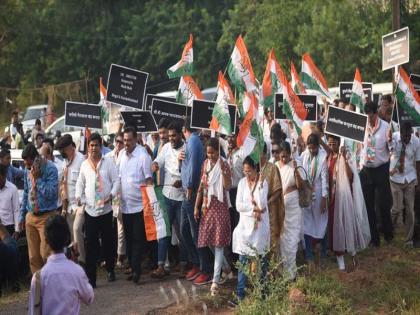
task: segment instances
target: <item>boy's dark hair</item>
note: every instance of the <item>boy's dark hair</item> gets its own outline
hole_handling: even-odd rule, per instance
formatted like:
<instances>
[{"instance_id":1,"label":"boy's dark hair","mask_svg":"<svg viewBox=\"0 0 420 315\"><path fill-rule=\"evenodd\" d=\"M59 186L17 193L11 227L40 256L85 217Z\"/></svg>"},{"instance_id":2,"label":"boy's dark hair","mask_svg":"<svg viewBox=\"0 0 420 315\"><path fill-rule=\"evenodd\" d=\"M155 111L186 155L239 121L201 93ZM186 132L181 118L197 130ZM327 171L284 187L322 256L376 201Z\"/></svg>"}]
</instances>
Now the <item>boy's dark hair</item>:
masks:
<instances>
[{"instance_id":1,"label":"boy's dark hair","mask_svg":"<svg viewBox=\"0 0 420 315\"><path fill-rule=\"evenodd\" d=\"M38 117L35 122L35 125L41 125L41 121Z\"/></svg>"},{"instance_id":2,"label":"boy's dark hair","mask_svg":"<svg viewBox=\"0 0 420 315\"><path fill-rule=\"evenodd\" d=\"M308 136L307 141L307 145L312 144L318 146L319 146L319 139L318 135L312 133Z\"/></svg>"},{"instance_id":3,"label":"boy's dark hair","mask_svg":"<svg viewBox=\"0 0 420 315\"><path fill-rule=\"evenodd\" d=\"M388 101L391 105L392 103L392 98L391 94L386 94L381 96L381 101L384 100Z\"/></svg>"},{"instance_id":4,"label":"boy's dark hair","mask_svg":"<svg viewBox=\"0 0 420 315\"><path fill-rule=\"evenodd\" d=\"M329 138L336 140L334 141L340 142L341 140L341 138L335 135L331 134L326 134L327 141Z\"/></svg>"},{"instance_id":5,"label":"boy's dark hair","mask_svg":"<svg viewBox=\"0 0 420 315\"><path fill-rule=\"evenodd\" d=\"M401 124L400 131L400 132L408 134L411 134L412 132L412 123L409 121L405 121Z\"/></svg>"},{"instance_id":6,"label":"boy's dark hair","mask_svg":"<svg viewBox=\"0 0 420 315\"><path fill-rule=\"evenodd\" d=\"M22 159L24 159L24 160L29 158L33 160L38 156L39 156L38 150L36 148L32 143L30 143L23 149L22 154Z\"/></svg>"},{"instance_id":7,"label":"boy's dark hair","mask_svg":"<svg viewBox=\"0 0 420 315\"><path fill-rule=\"evenodd\" d=\"M102 138L98 133L95 133L91 134L91 135L89 139L89 142L95 141L99 141L97 142L102 146L103 143Z\"/></svg>"},{"instance_id":8,"label":"boy's dark hair","mask_svg":"<svg viewBox=\"0 0 420 315\"><path fill-rule=\"evenodd\" d=\"M11 154L10 150L6 148L2 148L4 149L1 149L0 154L0 159L4 158L6 156Z\"/></svg>"},{"instance_id":9,"label":"boy's dark hair","mask_svg":"<svg viewBox=\"0 0 420 315\"><path fill-rule=\"evenodd\" d=\"M168 126L170 123L169 119L165 118L161 118L163 119L160 119L158 126L158 129L167 128L168 128Z\"/></svg>"},{"instance_id":10,"label":"boy's dark hair","mask_svg":"<svg viewBox=\"0 0 420 315\"><path fill-rule=\"evenodd\" d=\"M135 128L131 126L129 126L124 129L124 134L126 134L131 133L135 139L136 137L137 139L137 133Z\"/></svg>"},{"instance_id":11,"label":"boy's dark hair","mask_svg":"<svg viewBox=\"0 0 420 315\"><path fill-rule=\"evenodd\" d=\"M59 215L55 215L48 218L45 225L44 232L47 244L49 245L54 252L62 252L64 248L70 244L71 236L69 227L67 223L66 219Z\"/></svg>"},{"instance_id":12,"label":"boy's dark hair","mask_svg":"<svg viewBox=\"0 0 420 315\"><path fill-rule=\"evenodd\" d=\"M48 138L43 139L42 143L44 144L45 143L49 144L51 147L52 148L54 149L54 140L50 138L46 137Z\"/></svg>"},{"instance_id":13,"label":"boy's dark hair","mask_svg":"<svg viewBox=\"0 0 420 315\"><path fill-rule=\"evenodd\" d=\"M376 114L378 110L378 106L377 103L371 102L367 102L364 108L365 115L366 114L370 114L368 113Z\"/></svg>"},{"instance_id":14,"label":"boy's dark hair","mask_svg":"<svg viewBox=\"0 0 420 315\"><path fill-rule=\"evenodd\" d=\"M180 122L177 120L173 120L175 121L171 121L168 125L167 129L170 130L175 130L178 134L182 134L182 126Z\"/></svg>"},{"instance_id":15,"label":"boy's dark hair","mask_svg":"<svg viewBox=\"0 0 420 315\"><path fill-rule=\"evenodd\" d=\"M219 150L219 142L218 138L211 138L207 141L206 146L207 147L212 147L215 151Z\"/></svg>"}]
</instances>

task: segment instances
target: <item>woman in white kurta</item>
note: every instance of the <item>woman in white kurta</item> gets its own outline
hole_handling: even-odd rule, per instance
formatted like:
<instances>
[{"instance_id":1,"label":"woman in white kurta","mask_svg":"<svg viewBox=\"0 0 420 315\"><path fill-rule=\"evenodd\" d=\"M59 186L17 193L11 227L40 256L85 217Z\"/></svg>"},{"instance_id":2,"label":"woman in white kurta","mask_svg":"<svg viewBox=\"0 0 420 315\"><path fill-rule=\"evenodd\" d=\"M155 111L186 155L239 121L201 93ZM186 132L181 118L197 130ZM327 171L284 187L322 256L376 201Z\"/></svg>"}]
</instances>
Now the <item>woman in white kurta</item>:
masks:
<instances>
[{"instance_id":1,"label":"woman in white kurta","mask_svg":"<svg viewBox=\"0 0 420 315\"><path fill-rule=\"evenodd\" d=\"M267 209L268 186L266 181L261 181L257 173L258 165L248 155L243 162L245 177L240 180L238 187L238 191L236 201L236 208L240 215L239 222L233 233L232 246L233 252L239 254L239 261L243 264L247 264L250 256L265 256L270 247L270 234L269 215ZM245 296L245 288L247 279L245 273L240 269L238 274L237 297L242 300ZM262 261L267 260L263 257ZM263 272L262 278L264 275L264 265Z\"/></svg>"},{"instance_id":2,"label":"woman in white kurta","mask_svg":"<svg viewBox=\"0 0 420 315\"><path fill-rule=\"evenodd\" d=\"M284 142L279 145L279 161L275 163L279 169L281 177L283 190L285 209L285 215L283 232L280 238L280 250L283 261L285 274L287 278L291 280L296 277L296 255L298 248L298 244L300 240L302 220L302 210L299 204L299 197L298 190L302 184L302 180L300 172L297 169L297 162L291 159L291 150L289 142Z\"/></svg>"},{"instance_id":3,"label":"woman in white kurta","mask_svg":"<svg viewBox=\"0 0 420 315\"><path fill-rule=\"evenodd\" d=\"M306 260L310 262L314 260L312 248L313 242L323 241L323 254L326 255L326 241L325 237L328 221L327 203L328 191L328 172L326 160L327 156L326 152L324 150L320 150L318 136L314 134L310 134L307 139L307 148L302 154L301 159L302 165L306 172L308 180L312 186L313 194L312 202L310 206L303 209L304 223L305 253Z\"/></svg>"}]
</instances>

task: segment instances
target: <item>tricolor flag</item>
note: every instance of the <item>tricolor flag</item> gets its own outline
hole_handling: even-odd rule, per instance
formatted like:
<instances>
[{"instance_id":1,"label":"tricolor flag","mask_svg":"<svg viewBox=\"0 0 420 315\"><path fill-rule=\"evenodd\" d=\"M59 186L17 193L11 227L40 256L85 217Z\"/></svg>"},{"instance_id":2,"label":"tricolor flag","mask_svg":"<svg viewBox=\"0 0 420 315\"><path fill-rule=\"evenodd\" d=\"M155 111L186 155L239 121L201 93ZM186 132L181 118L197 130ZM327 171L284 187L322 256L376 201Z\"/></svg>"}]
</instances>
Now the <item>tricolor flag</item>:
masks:
<instances>
[{"instance_id":1,"label":"tricolor flag","mask_svg":"<svg viewBox=\"0 0 420 315\"><path fill-rule=\"evenodd\" d=\"M410 117L413 120L417 123L420 123L420 97L418 93L414 88L413 84L412 84L408 75L405 70L401 67L399 67L399 79L398 84L396 90L396 97L398 101L398 105L402 107L404 110Z\"/></svg>"},{"instance_id":2,"label":"tricolor flag","mask_svg":"<svg viewBox=\"0 0 420 315\"><path fill-rule=\"evenodd\" d=\"M204 99L204 97L201 91L197 85L192 78L193 77L187 76L183 76L180 78L180 82L176 98L176 102L191 106L194 99Z\"/></svg>"},{"instance_id":3,"label":"tricolor flag","mask_svg":"<svg viewBox=\"0 0 420 315\"><path fill-rule=\"evenodd\" d=\"M222 72L219 70L218 80L217 95L215 105L213 109L212 119L210 125L210 129L214 130L220 133L227 135L231 135L232 131L231 124L231 119L228 107L228 104L234 104L235 102L234 96L230 87L228 83L224 77Z\"/></svg>"},{"instance_id":4,"label":"tricolor flag","mask_svg":"<svg viewBox=\"0 0 420 315\"><path fill-rule=\"evenodd\" d=\"M144 211L144 221L147 241L157 240L171 235L171 228L166 210L162 205L163 197L160 190L151 185L143 185L140 187L142 196Z\"/></svg>"},{"instance_id":5,"label":"tricolor flag","mask_svg":"<svg viewBox=\"0 0 420 315\"><path fill-rule=\"evenodd\" d=\"M307 116L307 111L303 103L293 90L281 68L279 70L279 75L280 83L283 95L283 111L289 120L292 120L294 124L299 135L301 134L302 126L303 128L303 123Z\"/></svg>"},{"instance_id":6,"label":"tricolor flag","mask_svg":"<svg viewBox=\"0 0 420 315\"><path fill-rule=\"evenodd\" d=\"M106 96L107 92L106 88L103 84L102 78L101 76L99 81L100 97L100 103L101 107L102 119L104 122L108 122L109 119L110 103L106 101Z\"/></svg>"},{"instance_id":7,"label":"tricolor flag","mask_svg":"<svg viewBox=\"0 0 420 315\"><path fill-rule=\"evenodd\" d=\"M257 97L254 92L245 92L243 98L244 108L247 108L247 111L243 121L239 128L239 132L237 138L237 143L238 147L242 147L245 156L250 155L255 162L259 162L259 159L264 145L264 141L262 132L261 127L261 123L258 111L258 101Z\"/></svg>"},{"instance_id":8,"label":"tricolor flag","mask_svg":"<svg viewBox=\"0 0 420 315\"><path fill-rule=\"evenodd\" d=\"M262 89L262 98L264 107L269 107L273 105L274 99L274 95L277 93L281 93L281 86L279 82L278 74L280 66L275 56L274 49L272 49L269 54L268 60L267 61L266 68L263 80Z\"/></svg>"},{"instance_id":9,"label":"tricolor flag","mask_svg":"<svg viewBox=\"0 0 420 315\"><path fill-rule=\"evenodd\" d=\"M350 104L352 104L359 108L361 112L363 112L366 101L364 94L362 83L362 79L361 74L358 68L356 68L355 75L352 88L352 91L350 99Z\"/></svg>"},{"instance_id":10,"label":"tricolor flag","mask_svg":"<svg viewBox=\"0 0 420 315\"><path fill-rule=\"evenodd\" d=\"M246 91L250 92L256 90L257 88L256 80L246 46L243 40L241 34L238 37L233 51L228 64L228 73L231 80L241 94Z\"/></svg>"},{"instance_id":11,"label":"tricolor flag","mask_svg":"<svg viewBox=\"0 0 420 315\"><path fill-rule=\"evenodd\" d=\"M296 94L307 94L306 90L303 84L300 80L299 76L297 72L293 62L291 62L291 84L292 88Z\"/></svg>"},{"instance_id":12,"label":"tricolor flag","mask_svg":"<svg viewBox=\"0 0 420 315\"><path fill-rule=\"evenodd\" d=\"M303 85L307 89L313 90L321 95L326 96L329 100L331 97L329 93L327 83L319 69L316 66L309 54L305 53L302 59L302 68L301 77Z\"/></svg>"},{"instance_id":13,"label":"tricolor flag","mask_svg":"<svg viewBox=\"0 0 420 315\"><path fill-rule=\"evenodd\" d=\"M192 75L193 71L193 37L190 33L190 37L184 48L182 53L181 60L179 61L173 66L167 70L167 73L170 79L180 77L187 75Z\"/></svg>"}]
</instances>

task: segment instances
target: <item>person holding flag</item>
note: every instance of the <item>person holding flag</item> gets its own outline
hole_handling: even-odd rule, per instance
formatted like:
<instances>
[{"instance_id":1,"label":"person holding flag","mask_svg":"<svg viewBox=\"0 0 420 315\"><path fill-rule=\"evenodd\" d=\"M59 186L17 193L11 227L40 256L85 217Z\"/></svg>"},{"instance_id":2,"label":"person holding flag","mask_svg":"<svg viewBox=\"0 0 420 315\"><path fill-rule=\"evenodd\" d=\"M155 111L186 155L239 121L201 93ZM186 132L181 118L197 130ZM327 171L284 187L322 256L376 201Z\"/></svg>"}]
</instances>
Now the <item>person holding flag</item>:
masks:
<instances>
[{"instance_id":1,"label":"person holding flag","mask_svg":"<svg viewBox=\"0 0 420 315\"><path fill-rule=\"evenodd\" d=\"M141 265L141 261L146 243L146 238L143 197L138 188L144 185L153 185L151 166L152 162L151 157L143 146L137 144L137 131L132 127L126 127L124 130L124 148L119 155L118 163L119 165L119 175L121 182L121 209L126 242L126 250L132 274L126 279L138 284L142 272Z\"/></svg>"}]
</instances>

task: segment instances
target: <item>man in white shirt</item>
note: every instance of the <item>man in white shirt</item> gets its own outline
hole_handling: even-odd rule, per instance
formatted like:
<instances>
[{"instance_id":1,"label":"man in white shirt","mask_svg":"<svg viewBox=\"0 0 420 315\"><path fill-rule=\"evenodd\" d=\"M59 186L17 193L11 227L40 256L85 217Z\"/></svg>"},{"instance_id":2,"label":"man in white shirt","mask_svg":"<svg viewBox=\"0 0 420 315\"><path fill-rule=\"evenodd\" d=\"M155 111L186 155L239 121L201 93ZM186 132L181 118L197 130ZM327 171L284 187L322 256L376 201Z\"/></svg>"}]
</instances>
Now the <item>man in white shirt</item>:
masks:
<instances>
[{"instance_id":1,"label":"man in white shirt","mask_svg":"<svg viewBox=\"0 0 420 315\"><path fill-rule=\"evenodd\" d=\"M140 191L140 185L153 185L151 166L151 159L145 148L137 144L137 133L135 129L131 127L127 127L124 131L124 143L125 149L120 153L118 161L119 165L119 174L121 181L121 209L126 240L126 250L132 272L128 279L138 284L141 273L141 262L142 256L146 242L146 237L143 212L143 203Z\"/></svg>"},{"instance_id":2,"label":"man in white shirt","mask_svg":"<svg viewBox=\"0 0 420 315\"><path fill-rule=\"evenodd\" d=\"M376 103L370 102L365 105L365 112L368 116L368 125L361 154L361 159L360 163L363 167L360 173L360 178L367 210L370 228L371 238L371 245L375 247L380 247L380 238L377 226L375 209L378 208L380 213L382 230L385 240L389 242L393 239L393 230L390 210L392 203L390 186L389 181L389 160L390 154L387 142L389 124L378 117L378 107ZM378 205L374 204L378 201Z\"/></svg>"},{"instance_id":3,"label":"man in white shirt","mask_svg":"<svg viewBox=\"0 0 420 315\"><path fill-rule=\"evenodd\" d=\"M174 227L180 242L180 256L181 276L185 271L185 267L187 263L187 252L180 233L181 211L182 202L185 196L182 186L179 159L178 158L180 154L184 149L184 143L182 139L182 125L177 121L169 122L168 129L169 142L164 145L155 159L152 165L153 172L159 172L163 169L164 178L162 178L164 187L162 191L167 209L169 221L169 225ZM159 241L158 248L158 269L153 272L152 276L158 278L162 278L165 273L164 266L170 239L171 238L167 237Z\"/></svg>"},{"instance_id":4,"label":"man in white shirt","mask_svg":"<svg viewBox=\"0 0 420 315\"><path fill-rule=\"evenodd\" d=\"M19 200L18 191L15 185L10 182L6 180L7 172L7 167L0 164L0 223L4 225L10 235L17 239L19 235Z\"/></svg>"},{"instance_id":5,"label":"man in white shirt","mask_svg":"<svg viewBox=\"0 0 420 315\"><path fill-rule=\"evenodd\" d=\"M85 158L81 153L77 151L71 135L64 135L56 143L55 147L60 153L64 159L64 167L62 176L59 179L59 193L62 200L63 206L61 214L65 217L70 228L72 240L72 242L76 244L77 252L79 253L78 260L80 263L85 264L86 260L83 229L84 221L84 211L83 207L77 205L76 196L75 198L77 180L79 175L81 166Z\"/></svg>"},{"instance_id":6,"label":"man in white shirt","mask_svg":"<svg viewBox=\"0 0 420 315\"><path fill-rule=\"evenodd\" d=\"M116 234L117 242L117 256L118 254L117 263L117 267L121 267L123 265L126 253L126 244L124 231L123 226L122 218L122 214L120 210L120 206L119 202L113 203L114 227L114 234ZM107 157L112 158L118 171L119 168L118 161L119 155L124 147L123 132L119 132L115 135L114 144L114 149L110 152L106 154Z\"/></svg>"},{"instance_id":7,"label":"man in white shirt","mask_svg":"<svg viewBox=\"0 0 420 315\"><path fill-rule=\"evenodd\" d=\"M89 154L87 159L82 163L79 176L76 185L76 198L78 205L81 205L81 197L85 195L85 215L86 257L86 273L92 286L96 288L96 267L100 252L99 248L99 235L101 235L101 244L107 269L109 282L115 281L115 276L114 269L115 265L114 242L112 235L112 199L116 197L120 190L120 183L117 170L112 160L103 156L101 152L102 146L102 139L99 134L95 133L90 136L88 147Z\"/></svg>"},{"instance_id":8,"label":"man in white shirt","mask_svg":"<svg viewBox=\"0 0 420 315\"><path fill-rule=\"evenodd\" d=\"M396 226L405 207L405 223L406 227L405 240L405 244L408 248L413 246L414 218L414 206L415 194L418 177L420 173L420 141L412 132L412 126L410 122L404 122L401 126L400 132L389 133L389 146L391 150L390 173L390 182L393 199L392 216L394 226Z\"/></svg>"}]
</instances>

